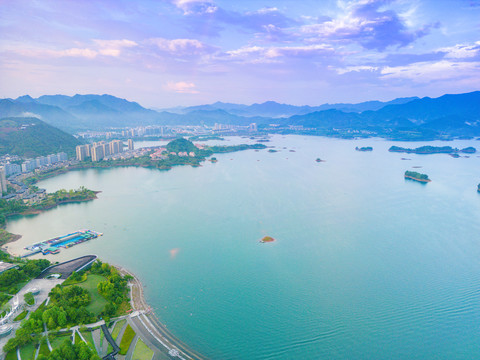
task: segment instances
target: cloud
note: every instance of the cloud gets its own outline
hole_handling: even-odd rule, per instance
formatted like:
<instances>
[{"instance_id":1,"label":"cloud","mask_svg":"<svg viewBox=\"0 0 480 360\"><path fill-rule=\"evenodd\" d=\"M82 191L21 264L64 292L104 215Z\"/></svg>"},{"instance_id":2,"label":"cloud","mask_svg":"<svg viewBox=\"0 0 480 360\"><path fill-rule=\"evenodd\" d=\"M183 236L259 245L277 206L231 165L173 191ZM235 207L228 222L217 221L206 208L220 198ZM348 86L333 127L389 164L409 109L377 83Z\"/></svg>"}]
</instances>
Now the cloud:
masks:
<instances>
[{"instance_id":1,"label":"cloud","mask_svg":"<svg viewBox=\"0 0 480 360\"><path fill-rule=\"evenodd\" d=\"M196 94L200 93L195 89L196 85L191 82L187 82L182 81L178 82L168 82L164 88L169 91L172 91L177 93L190 94Z\"/></svg>"},{"instance_id":2,"label":"cloud","mask_svg":"<svg viewBox=\"0 0 480 360\"><path fill-rule=\"evenodd\" d=\"M441 48L437 51L445 53L445 58L458 59L474 58L480 55L480 41L477 41L474 45L458 44L454 46Z\"/></svg>"},{"instance_id":3,"label":"cloud","mask_svg":"<svg viewBox=\"0 0 480 360\"><path fill-rule=\"evenodd\" d=\"M159 50L173 54L178 55L198 55L212 51L214 49L204 44L200 41L195 39L174 39L170 40L162 38L154 38L147 40L147 43L155 45Z\"/></svg>"},{"instance_id":4,"label":"cloud","mask_svg":"<svg viewBox=\"0 0 480 360\"><path fill-rule=\"evenodd\" d=\"M392 67L388 66L381 69L381 77L384 79L407 79L417 83L425 83L434 82L440 80L455 79L467 77L471 77L479 79L480 67L480 62L462 62L456 61L443 60L435 62L421 62L403 66Z\"/></svg>"},{"instance_id":5,"label":"cloud","mask_svg":"<svg viewBox=\"0 0 480 360\"><path fill-rule=\"evenodd\" d=\"M264 63L279 62L279 58L312 58L322 56L329 56L335 54L335 50L330 45L324 44L313 44L315 45L295 46L272 46L268 47L254 46L243 47L235 50L228 51L225 53L226 59L235 60L241 60L245 62L258 63Z\"/></svg>"},{"instance_id":6,"label":"cloud","mask_svg":"<svg viewBox=\"0 0 480 360\"><path fill-rule=\"evenodd\" d=\"M382 51L391 46L405 46L428 33L431 27L439 24L429 25L416 30L411 30L407 28L405 20L393 10L383 10L383 7L392 1L385 0L364 0L364 1L348 3L344 7L345 14L337 18L325 21L321 23L301 26L301 32L306 36L308 41L324 41L329 40L359 43L363 48Z\"/></svg>"},{"instance_id":7,"label":"cloud","mask_svg":"<svg viewBox=\"0 0 480 360\"><path fill-rule=\"evenodd\" d=\"M375 66L372 66L360 65L358 66L350 66L343 68L339 68L335 69L336 72L340 75L341 75L352 72L366 72L364 71L371 72L375 72L379 70L379 67Z\"/></svg>"},{"instance_id":8,"label":"cloud","mask_svg":"<svg viewBox=\"0 0 480 360\"><path fill-rule=\"evenodd\" d=\"M265 7L254 11L242 12L227 10L216 5L213 1L199 0L173 0L172 3L178 8L182 10L184 15L188 17L187 27L188 25L193 32L205 35L218 36L222 29L221 24L230 26L234 25L271 36L274 28L276 33L275 39L279 39L282 34L287 35L279 30L299 23L285 15L277 7Z\"/></svg>"},{"instance_id":9,"label":"cloud","mask_svg":"<svg viewBox=\"0 0 480 360\"><path fill-rule=\"evenodd\" d=\"M210 14L215 12L219 9L214 3L210 1L200 0L173 0L173 4L184 12L184 15L201 14Z\"/></svg>"},{"instance_id":10,"label":"cloud","mask_svg":"<svg viewBox=\"0 0 480 360\"><path fill-rule=\"evenodd\" d=\"M94 39L92 44L88 47L81 48L77 47L57 50L39 48L31 49L16 49L13 51L25 56L39 58L56 58L69 57L93 59L100 55L105 56L116 57L120 56L124 48L135 47L139 45L133 41L124 39L120 40L106 40Z\"/></svg>"}]
</instances>

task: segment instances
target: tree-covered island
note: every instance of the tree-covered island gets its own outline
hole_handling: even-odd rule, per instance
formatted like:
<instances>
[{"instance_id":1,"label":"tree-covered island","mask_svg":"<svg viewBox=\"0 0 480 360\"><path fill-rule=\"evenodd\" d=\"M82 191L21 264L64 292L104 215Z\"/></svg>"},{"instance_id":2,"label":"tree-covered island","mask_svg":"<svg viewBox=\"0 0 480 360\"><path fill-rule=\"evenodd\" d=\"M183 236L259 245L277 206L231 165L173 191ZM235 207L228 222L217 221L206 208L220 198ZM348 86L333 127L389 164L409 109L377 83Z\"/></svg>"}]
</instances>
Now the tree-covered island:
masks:
<instances>
[{"instance_id":1,"label":"tree-covered island","mask_svg":"<svg viewBox=\"0 0 480 360\"><path fill-rule=\"evenodd\" d=\"M450 154L465 153L472 154L476 152L476 148L472 147L467 147L462 149L454 148L447 146L440 147L434 146L424 146L416 148L406 148L395 146L391 146L389 149L390 152L411 153L420 154L440 154L438 153Z\"/></svg>"},{"instance_id":2,"label":"tree-covered island","mask_svg":"<svg viewBox=\"0 0 480 360\"><path fill-rule=\"evenodd\" d=\"M367 147L356 147L355 150L358 151L366 152L369 151L373 151L373 147L369 147L371 146Z\"/></svg>"},{"instance_id":3,"label":"tree-covered island","mask_svg":"<svg viewBox=\"0 0 480 360\"><path fill-rule=\"evenodd\" d=\"M428 175L419 173L414 171L409 171L407 170L404 175L405 179L413 180L418 182L425 183L431 182L431 181L428 177Z\"/></svg>"}]
</instances>

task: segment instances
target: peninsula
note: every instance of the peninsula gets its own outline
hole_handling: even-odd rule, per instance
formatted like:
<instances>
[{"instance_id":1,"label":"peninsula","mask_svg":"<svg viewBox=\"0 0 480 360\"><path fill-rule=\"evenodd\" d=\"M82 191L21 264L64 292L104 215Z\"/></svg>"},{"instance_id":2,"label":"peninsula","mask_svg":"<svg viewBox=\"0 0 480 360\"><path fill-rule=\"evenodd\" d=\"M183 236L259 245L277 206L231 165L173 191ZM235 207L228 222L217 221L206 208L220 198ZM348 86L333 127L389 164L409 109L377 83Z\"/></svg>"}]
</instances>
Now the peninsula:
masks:
<instances>
[{"instance_id":1,"label":"peninsula","mask_svg":"<svg viewBox=\"0 0 480 360\"><path fill-rule=\"evenodd\" d=\"M419 173L414 171L409 171L407 170L404 175L405 179L413 180L418 182L425 183L431 182L431 181L428 177L428 175Z\"/></svg>"}]
</instances>

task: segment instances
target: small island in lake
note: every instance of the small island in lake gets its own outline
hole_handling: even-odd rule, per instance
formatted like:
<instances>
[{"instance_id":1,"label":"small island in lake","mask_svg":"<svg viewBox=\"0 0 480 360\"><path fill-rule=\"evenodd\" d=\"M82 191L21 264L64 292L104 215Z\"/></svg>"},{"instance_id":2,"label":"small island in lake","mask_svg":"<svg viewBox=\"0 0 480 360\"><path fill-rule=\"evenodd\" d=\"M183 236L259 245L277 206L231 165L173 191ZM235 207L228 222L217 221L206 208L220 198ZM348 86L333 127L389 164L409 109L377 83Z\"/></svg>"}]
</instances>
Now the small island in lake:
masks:
<instances>
[{"instance_id":1,"label":"small island in lake","mask_svg":"<svg viewBox=\"0 0 480 360\"><path fill-rule=\"evenodd\" d=\"M480 194L480 184L478 184L477 190Z\"/></svg>"},{"instance_id":2,"label":"small island in lake","mask_svg":"<svg viewBox=\"0 0 480 360\"><path fill-rule=\"evenodd\" d=\"M326 161L319 158L318 158L314 161L319 162L324 162Z\"/></svg>"},{"instance_id":3,"label":"small island in lake","mask_svg":"<svg viewBox=\"0 0 480 360\"><path fill-rule=\"evenodd\" d=\"M358 151L362 151L364 152L369 151L373 151L373 147L356 147L355 150Z\"/></svg>"},{"instance_id":4,"label":"small island in lake","mask_svg":"<svg viewBox=\"0 0 480 360\"><path fill-rule=\"evenodd\" d=\"M260 241L261 243L265 243L274 242L275 240L274 238L269 236L267 236L263 237Z\"/></svg>"},{"instance_id":5,"label":"small island in lake","mask_svg":"<svg viewBox=\"0 0 480 360\"><path fill-rule=\"evenodd\" d=\"M428 175L419 173L414 171L409 171L407 170L404 175L405 179L413 180L416 181L424 183L432 182L431 181L428 177Z\"/></svg>"}]
</instances>

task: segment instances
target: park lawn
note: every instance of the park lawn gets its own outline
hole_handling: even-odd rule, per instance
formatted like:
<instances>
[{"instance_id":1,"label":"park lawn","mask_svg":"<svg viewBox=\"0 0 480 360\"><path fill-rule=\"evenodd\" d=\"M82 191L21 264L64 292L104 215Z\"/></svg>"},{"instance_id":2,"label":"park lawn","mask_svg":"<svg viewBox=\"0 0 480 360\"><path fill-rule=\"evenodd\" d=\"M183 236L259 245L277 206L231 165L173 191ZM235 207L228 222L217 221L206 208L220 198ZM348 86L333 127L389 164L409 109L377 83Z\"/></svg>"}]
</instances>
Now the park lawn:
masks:
<instances>
[{"instance_id":1,"label":"park lawn","mask_svg":"<svg viewBox=\"0 0 480 360\"><path fill-rule=\"evenodd\" d=\"M125 324L126 323L126 319L123 319L117 322L116 323L112 332L112 336L114 340L116 340L121 330Z\"/></svg>"},{"instance_id":2,"label":"park lawn","mask_svg":"<svg viewBox=\"0 0 480 360\"><path fill-rule=\"evenodd\" d=\"M21 348L20 349L20 355L22 359L23 360L33 360L34 355L36 350L33 344L29 343L30 344L27 344Z\"/></svg>"},{"instance_id":3,"label":"park lawn","mask_svg":"<svg viewBox=\"0 0 480 360\"><path fill-rule=\"evenodd\" d=\"M26 310L22 311L17 317L15 317L14 321L20 321L24 319L27 315L28 314L28 310Z\"/></svg>"},{"instance_id":4,"label":"park lawn","mask_svg":"<svg viewBox=\"0 0 480 360\"><path fill-rule=\"evenodd\" d=\"M50 353L50 351L46 342L47 341L42 342L40 346L39 355L41 354L47 356L47 358ZM53 346L52 344L52 348L54 348Z\"/></svg>"},{"instance_id":5,"label":"park lawn","mask_svg":"<svg viewBox=\"0 0 480 360\"><path fill-rule=\"evenodd\" d=\"M86 281L87 279L87 275L88 274L84 273L81 278L81 279L77 281L78 280L72 280L70 277L62 283L62 286L74 285L75 284L77 285Z\"/></svg>"},{"instance_id":6,"label":"park lawn","mask_svg":"<svg viewBox=\"0 0 480 360\"><path fill-rule=\"evenodd\" d=\"M76 345L83 341L80 336L79 336L77 332L75 332L74 337L74 344Z\"/></svg>"},{"instance_id":7,"label":"park lawn","mask_svg":"<svg viewBox=\"0 0 480 360\"><path fill-rule=\"evenodd\" d=\"M119 347L120 345L120 352L119 350L120 355L126 355L133 340L136 334L135 332L130 325L127 325L127 326L124 332Z\"/></svg>"},{"instance_id":8,"label":"park lawn","mask_svg":"<svg viewBox=\"0 0 480 360\"><path fill-rule=\"evenodd\" d=\"M131 360L150 360L153 358L154 352L139 338L136 344L134 352L132 357Z\"/></svg>"},{"instance_id":9,"label":"park lawn","mask_svg":"<svg viewBox=\"0 0 480 360\"><path fill-rule=\"evenodd\" d=\"M93 349L95 349L95 347L92 332L90 331L80 331L82 335L85 339L90 347Z\"/></svg>"},{"instance_id":10,"label":"park lawn","mask_svg":"<svg viewBox=\"0 0 480 360\"><path fill-rule=\"evenodd\" d=\"M17 360L17 355L16 350L14 350L10 352L6 355L5 360Z\"/></svg>"},{"instance_id":11,"label":"park lawn","mask_svg":"<svg viewBox=\"0 0 480 360\"><path fill-rule=\"evenodd\" d=\"M98 291L97 287L99 282L107 280L105 277L98 275L93 274L89 274L86 281L85 281L77 285L81 287L88 291L91 297L91 301L86 307L87 310L91 312L96 316L98 316L108 302Z\"/></svg>"},{"instance_id":12,"label":"park lawn","mask_svg":"<svg viewBox=\"0 0 480 360\"><path fill-rule=\"evenodd\" d=\"M61 346L68 338L69 342L71 339L71 334L66 334L68 335L64 335L58 336L53 339L51 337L50 341L52 348L55 349Z\"/></svg>"}]
</instances>

